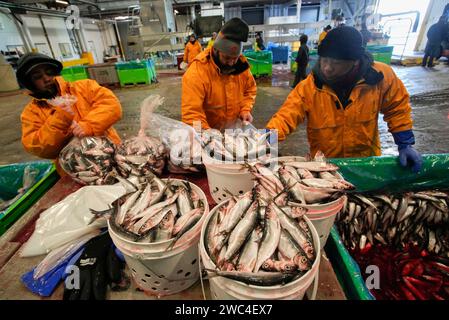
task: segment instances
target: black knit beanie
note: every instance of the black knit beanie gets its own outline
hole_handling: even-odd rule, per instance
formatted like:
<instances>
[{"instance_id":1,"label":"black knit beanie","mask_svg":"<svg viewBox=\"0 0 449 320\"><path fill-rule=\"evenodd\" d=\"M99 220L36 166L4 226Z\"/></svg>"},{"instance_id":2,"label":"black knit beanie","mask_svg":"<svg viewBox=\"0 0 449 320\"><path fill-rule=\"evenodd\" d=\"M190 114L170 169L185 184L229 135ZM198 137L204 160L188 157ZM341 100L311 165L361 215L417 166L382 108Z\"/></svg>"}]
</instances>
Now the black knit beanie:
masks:
<instances>
[{"instance_id":1,"label":"black knit beanie","mask_svg":"<svg viewBox=\"0 0 449 320\"><path fill-rule=\"evenodd\" d=\"M248 38L249 28L245 22L239 18L232 18L224 24L217 36L213 45L214 49L221 51L226 54L232 56L238 56L241 54L243 45L242 46L242 42L246 42Z\"/></svg>"},{"instance_id":2,"label":"black knit beanie","mask_svg":"<svg viewBox=\"0 0 449 320\"><path fill-rule=\"evenodd\" d=\"M340 26L329 31L318 47L318 55L321 57L328 57L343 60L357 60L361 58L366 50L363 47L362 36L359 31L352 27L346 26Z\"/></svg>"},{"instance_id":3,"label":"black knit beanie","mask_svg":"<svg viewBox=\"0 0 449 320\"><path fill-rule=\"evenodd\" d=\"M39 53L27 53L20 58L17 63L18 65L16 75L18 82L28 89L33 91L33 85L29 76L31 71L38 66L43 65L47 65L53 67L55 71L55 73L59 75L63 68L63 66L61 62L43 54Z\"/></svg>"}]
</instances>

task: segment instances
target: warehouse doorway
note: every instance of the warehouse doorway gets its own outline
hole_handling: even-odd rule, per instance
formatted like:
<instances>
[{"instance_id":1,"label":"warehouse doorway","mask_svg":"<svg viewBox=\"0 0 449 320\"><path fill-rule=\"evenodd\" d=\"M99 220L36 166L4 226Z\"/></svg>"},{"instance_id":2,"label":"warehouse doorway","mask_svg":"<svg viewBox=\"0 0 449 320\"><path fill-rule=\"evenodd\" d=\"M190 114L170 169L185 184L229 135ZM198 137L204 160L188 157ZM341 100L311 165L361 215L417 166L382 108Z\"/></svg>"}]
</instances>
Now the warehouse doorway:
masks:
<instances>
[{"instance_id":1,"label":"warehouse doorway","mask_svg":"<svg viewBox=\"0 0 449 320\"><path fill-rule=\"evenodd\" d=\"M381 15L380 26L385 34L389 36L388 45L394 46L393 54L398 56L405 55L412 55L418 38L419 31L423 23L423 19L426 13L430 0L397 0L393 1L389 0L380 0L377 13Z\"/></svg>"}]
</instances>

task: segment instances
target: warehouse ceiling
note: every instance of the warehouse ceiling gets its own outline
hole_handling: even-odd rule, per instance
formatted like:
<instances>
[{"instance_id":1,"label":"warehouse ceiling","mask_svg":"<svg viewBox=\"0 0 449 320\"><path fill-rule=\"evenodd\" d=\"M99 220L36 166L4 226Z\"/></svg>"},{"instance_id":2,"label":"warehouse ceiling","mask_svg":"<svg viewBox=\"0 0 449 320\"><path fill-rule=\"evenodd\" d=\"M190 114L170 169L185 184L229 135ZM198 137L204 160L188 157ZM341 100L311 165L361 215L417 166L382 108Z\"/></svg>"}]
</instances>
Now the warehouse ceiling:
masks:
<instances>
[{"instance_id":1,"label":"warehouse ceiling","mask_svg":"<svg viewBox=\"0 0 449 320\"><path fill-rule=\"evenodd\" d=\"M80 9L80 15L84 17L101 18L111 18L119 16L126 16L138 14L137 8L139 7L141 1L137 0L7 0L5 1L18 5L35 6L44 5L48 8L52 8L62 10L69 5L77 5ZM293 5L298 2L295 0L224 0L225 7L255 7L273 4L277 5L282 4L289 4ZM189 14L189 8L195 5L199 11L199 5L203 3L215 3L219 5L220 1L206 0L172 0L174 9L177 9L180 14ZM319 4L320 0L303 1L301 5L305 6ZM163 0L145 0L145 2L158 1Z\"/></svg>"}]
</instances>

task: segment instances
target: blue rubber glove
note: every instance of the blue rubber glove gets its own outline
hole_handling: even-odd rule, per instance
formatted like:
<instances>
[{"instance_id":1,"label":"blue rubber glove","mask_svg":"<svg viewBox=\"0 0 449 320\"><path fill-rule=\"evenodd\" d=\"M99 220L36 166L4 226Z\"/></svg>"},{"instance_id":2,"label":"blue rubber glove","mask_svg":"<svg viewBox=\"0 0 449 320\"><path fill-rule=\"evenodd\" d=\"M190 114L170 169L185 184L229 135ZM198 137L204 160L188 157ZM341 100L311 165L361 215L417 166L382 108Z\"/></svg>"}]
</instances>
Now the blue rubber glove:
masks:
<instances>
[{"instance_id":1,"label":"blue rubber glove","mask_svg":"<svg viewBox=\"0 0 449 320\"><path fill-rule=\"evenodd\" d=\"M414 173L418 173L421 168L423 163L421 154L412 147L415 142L414 135L412 130L407 130L405 131L397 132L392 134L395 142L398 146L399 156L399 161L402 167L406 167L410 165Z\"/></svg>"},{"instance_id":2,"label":"blue rubber glove","mask_svg":"<svg viewBox=\"0 0 449 320\"><path fill-rule=\"evenodd\" d=\"M34 279L34 268L30 271L22 275L21 279L24 285L32 292L41 296L47 297L52 295L52 294L61 281L66 277L65 273L66 267L72 263L71 261L76 260L80 257L85 247L81 247L80 249L75 252L72 256L63 261L38 279Z\"/></svg>"}]
</instances>

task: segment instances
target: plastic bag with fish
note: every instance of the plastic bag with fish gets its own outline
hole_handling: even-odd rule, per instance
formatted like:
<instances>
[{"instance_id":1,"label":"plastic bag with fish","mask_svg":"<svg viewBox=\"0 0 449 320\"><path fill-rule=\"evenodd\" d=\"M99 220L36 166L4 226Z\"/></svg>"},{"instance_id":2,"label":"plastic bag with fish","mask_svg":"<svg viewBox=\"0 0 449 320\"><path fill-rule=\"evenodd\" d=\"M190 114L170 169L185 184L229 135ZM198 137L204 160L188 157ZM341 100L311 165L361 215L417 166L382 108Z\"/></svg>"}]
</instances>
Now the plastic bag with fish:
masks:
<instances>
[{"instance_id":1,"label":"plastic bag with fish","mask_svg":"<svg viewBox=\"0 0 449 320\"><path fill-rule=\"evenodd\" d=\"M70 141L68 145L63 148L59 155L59 162L64 171L79 183L86 185L98 185L111 184L115 182L113 170L114 166L114 159L115 145L106 137L92 137L81 138L75 137Z\"/></svg>"},{"instance_id":2,"label":"plastic bag with fish","mask_svg":"<svg viewBox=\"0 0 449 320\"><path fill-rule=\"evenodd\" d=\"M153 115L154 110L163 103L164 99L158 95L150 95L141 103L140 129L137 136L123 141L117 148L115 156L119 171L123 177L129 177L130 175L139 176L151 176L154 174L161 175L166 162L167 150L163 143L158 139L145 134L147 129L152 129L148 126Z\"/></svg>"},{"instance_id":3,"label":"plastic bag with fish","mask_svg":"<svg viewBox=\"0 0 449 320\"><path fill-rule=\"evenodd\" d=\"M160 140L167 149L168 156L167 167L168 171L174 173L191 173L200 172L204 167L201 162L201 138L199 133L195 131L192 127L180 121L168 118L159 114L153 114L149 120L147 134Z\"/></svg>"}]
</instances>

